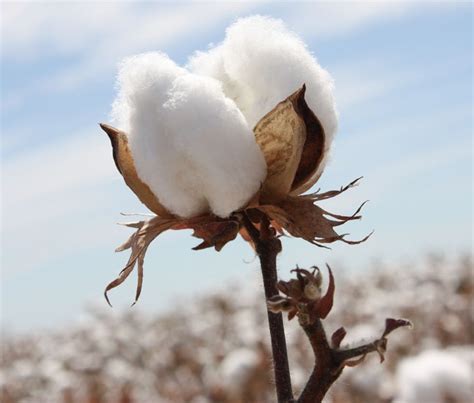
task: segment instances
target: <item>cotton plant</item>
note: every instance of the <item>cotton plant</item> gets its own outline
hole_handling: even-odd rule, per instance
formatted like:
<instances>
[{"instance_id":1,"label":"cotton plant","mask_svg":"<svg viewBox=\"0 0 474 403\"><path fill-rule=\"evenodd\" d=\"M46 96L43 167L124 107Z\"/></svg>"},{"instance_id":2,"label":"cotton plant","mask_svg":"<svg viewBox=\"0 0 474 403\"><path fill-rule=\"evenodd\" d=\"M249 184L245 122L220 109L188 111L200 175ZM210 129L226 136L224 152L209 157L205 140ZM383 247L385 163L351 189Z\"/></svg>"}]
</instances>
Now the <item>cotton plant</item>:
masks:
<instances>
[{"instance_id":1,"label":"cotton plant","mask_svg":"<svg viewBox=\"0 0 474 403\"><path fill-rule=\"evenodd\" d=\"M281 311L289 311L289 319L296 316L310 339L325 337L321 322L331 310L335 284L331 272L329 289L323 297L320 272L296 270L297 278L288 282L277 282L276 257L281 250L280 236L286 234L303 239L319 247L338 241L356 245L369 237L356 241L348 240L334 229L348 221L360 219L360 207L351 215L332 214L315 203L336 196L357 184L358 179L338 190L303 194L316 184L325 167L337 125L337 116L331 76L319 64L303 42L280 21L265 17L254 16L238 20L228 28L223 42L207 51L194 53L185 67L179 66L163 53L151 52L126 58L120 65L117 82L118 94L112 109L112 125L100 124L111 140L115 164L128 186L155 215L150 219L124 224L137 230L117 251L131 250L130 258L118 277L106 287L105 294L122 283L136 267L138 278L135 302L139 299L142 288L144 260L147 249L155 237L168 230L193 229L193 236L202 239L196 250L212 247L218 251L239 235L253 247L260 259L267 302L278 402L293 402L293 398ZM337 342L331 347L326 343L323 357L320 350L315 350L317 363L315 370L319 375L332 373L324 386L314 382L313 374L298 401L319 401L346 365L354 365L370 351L377 351L382 355L386 345L386 335L396 327L405 326L409 322L391 320L381 338L365 349L341 351ZM340 359L321 367L320 363L337 353ZM343 335L341 330L336 337L341 342Z\"/></svg>"}]
</instances>

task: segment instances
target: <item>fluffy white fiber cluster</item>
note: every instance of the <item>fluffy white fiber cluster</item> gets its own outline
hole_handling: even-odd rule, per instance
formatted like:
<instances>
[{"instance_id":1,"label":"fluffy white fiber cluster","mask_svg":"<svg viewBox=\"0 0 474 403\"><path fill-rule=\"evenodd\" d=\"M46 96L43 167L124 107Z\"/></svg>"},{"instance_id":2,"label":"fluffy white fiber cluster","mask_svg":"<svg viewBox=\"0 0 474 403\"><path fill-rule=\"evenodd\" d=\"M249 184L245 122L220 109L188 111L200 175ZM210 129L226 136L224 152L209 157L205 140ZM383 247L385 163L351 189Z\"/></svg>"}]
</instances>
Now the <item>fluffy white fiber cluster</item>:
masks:
<instances>
[{"instance_id":1,"label":"fluffy white fiber cluster","mask_svg":"<svg viewBox=\"0 0 474 403\"><path fill-rule=\"evenodd\" d=\"M206 52L197 52L190 60L186 68L179 67L164 54L155 52L142 54L126 59L121 65L118 77L119 94L113 106L112 117L118 128L126 132L138 174L168 210L182 217L188 217L211 211L218 216L225 217L244 205L259 189L266 176L265 161L252 132L254 125L277 104L305 83L307 87L306 100L320 120L326 132L328 147L336 129L337 119L332 92L333 88L332 80L327 72L321 68L300 39L286 29L281 21L259 16L239 20L228 28L224 42Z\"/></svg>"}]
</instances>

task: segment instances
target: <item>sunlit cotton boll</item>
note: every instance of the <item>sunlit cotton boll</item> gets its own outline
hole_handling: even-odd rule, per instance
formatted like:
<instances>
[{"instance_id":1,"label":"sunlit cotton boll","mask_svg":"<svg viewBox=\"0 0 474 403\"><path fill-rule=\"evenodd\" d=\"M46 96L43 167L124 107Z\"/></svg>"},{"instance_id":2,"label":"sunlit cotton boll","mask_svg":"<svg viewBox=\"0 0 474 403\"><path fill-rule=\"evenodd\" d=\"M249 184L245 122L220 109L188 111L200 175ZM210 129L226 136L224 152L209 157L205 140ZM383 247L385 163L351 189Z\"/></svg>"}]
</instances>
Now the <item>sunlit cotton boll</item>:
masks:
<instances>
[{"instance_id":1,"label":"sunlit cotton boll","mask_svg":"<svg viewBox=\"0 0 474 403\"><path fill-rule=\"evenodd\" d=\"M160 201L169 211L182 217L189 217L209 212L225 218L241 207L258 191L266 175L266 165L262 154L244 117L233 101L225 96L220 83L215 79L190 73L177 65L162 53L153 52L135 56L124 61L119 69L118 82L119 94L113 106L112 117L118 128L126 132L138 175L150 188Z\"/></svg>"},{"instance_id":2,"label":"sunlit cotton boll","mask_svg":"<svg viewBox=\"0 0 474 403\"><path fill-rule=\"evenodd\" d=\"M333 92L333 80L327 71L322 68L298 36L287 29L282 21L262 16L252 16L239 20L227 29L224 42L206 52L197 52L188 62L188 69L194 73L211 76L221 81L226 95L234 100L252 128L267 113L277 104L299 88L305 83L307 88L305 96L308 104L320 121L325 131L327 141L325 151L328 151L337 128L337 115ZM316 174L320 174L325 164L321 164Z\"/></svg>"}]
</instances>

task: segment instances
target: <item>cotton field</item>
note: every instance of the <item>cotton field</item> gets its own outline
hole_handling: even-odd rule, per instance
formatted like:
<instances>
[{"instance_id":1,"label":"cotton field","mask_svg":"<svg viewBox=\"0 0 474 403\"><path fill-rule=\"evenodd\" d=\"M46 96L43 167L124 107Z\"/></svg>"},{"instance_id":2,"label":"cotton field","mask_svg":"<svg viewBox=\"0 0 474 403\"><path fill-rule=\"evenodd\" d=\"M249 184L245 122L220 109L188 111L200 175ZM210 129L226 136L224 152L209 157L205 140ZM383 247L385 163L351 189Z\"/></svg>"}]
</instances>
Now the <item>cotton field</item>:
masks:
<instances>
[{"instance_id":1,"label":"cotton field","mask_svg":"<svg viewBox=\"0 0 474 403\"><path fill-rule=\"evenodd\" d=\"M261 403L274 401L268 333L261 286L256 275L252 280L183 303L168 314L155 317L140 312L137 307L121 312L104 308L88 310L87 320L67 329L44 332L40 335L5 336L1 361L0 382L3 403L118 403L184 402ZM385 362L380 364L376 355L369 357L357 368L347 368L328 396L327 403L359 402L428 403L465 403L474 395L473 382L474 354L472 337L473 321L472 298L473 294L472 259L465 257L452 262L431 256L416 268L402 265L378 267L363 272L339 271L335 267L336 283L335 309L326 321L327 332L331 332L342 325L347 329L347 343L355 343L380 336L386 317L406 317L415 324L412 330L397 331L390 338ZM312 366L312 355L306 338L294 319L286 325L293 384L296 390L301 390ZM288 270L281 270L283 278Z\"/></svg>"}]
</instances>

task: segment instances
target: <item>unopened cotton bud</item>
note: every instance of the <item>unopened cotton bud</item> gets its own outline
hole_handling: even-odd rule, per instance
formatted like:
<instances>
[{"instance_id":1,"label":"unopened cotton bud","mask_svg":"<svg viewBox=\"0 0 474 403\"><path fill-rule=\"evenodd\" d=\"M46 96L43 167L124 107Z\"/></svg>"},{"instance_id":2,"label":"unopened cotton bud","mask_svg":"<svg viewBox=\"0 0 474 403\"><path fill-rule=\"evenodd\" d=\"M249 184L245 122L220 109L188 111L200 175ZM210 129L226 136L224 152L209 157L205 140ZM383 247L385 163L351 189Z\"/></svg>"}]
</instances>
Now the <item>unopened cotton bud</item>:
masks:
<instances>
[{"instance_id":1,"label":"unopened cotton bud","mask_svg":"<svg viewBox=\"0 0 474 403\"><path fill-rule=\"evenodd\" d=\"M321 291L319 287L316 284L310 283L306 285L304 289L304 294L306 297L307 298L311 300L316 300L320 298L321 296Z\"/></svg>"}]
</instances>

